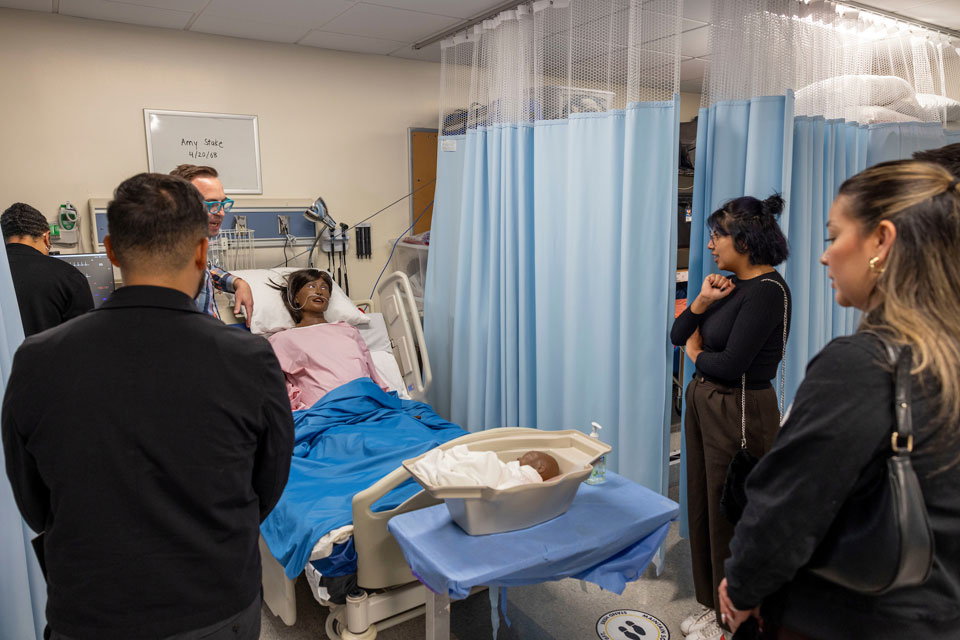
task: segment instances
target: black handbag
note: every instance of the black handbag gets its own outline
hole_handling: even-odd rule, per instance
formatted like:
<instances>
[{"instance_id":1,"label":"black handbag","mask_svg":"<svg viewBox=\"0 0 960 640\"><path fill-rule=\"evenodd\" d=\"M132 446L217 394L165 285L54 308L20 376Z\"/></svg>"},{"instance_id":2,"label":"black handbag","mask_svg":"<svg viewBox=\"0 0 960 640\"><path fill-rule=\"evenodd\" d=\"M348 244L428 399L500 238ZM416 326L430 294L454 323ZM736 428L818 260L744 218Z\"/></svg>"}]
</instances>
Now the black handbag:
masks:
<instances>
[{"instance_id":1,"label":"black handbag","mask_svg":"<svg viewBox=\"0 0 960 640\"><path fill-rule=\"evenodd\" d=\"M741 379L741 448L734 456L726 472L720 502L720 510L723 516L732 524L736 524L739 520L747 503L745 484L748 475L760 460L746 449L745 414L745 373ZM773 279L765 279L761 282L772 282L781 288L784 296L784 310L781 367L780 395L778 408L781 416L783 412L785 381L785 349L787 337L788 301L786 292L782 284Z\"/></svg>"},{"instance_id":2,"label":"black handbag","mask_svg":"<svg viewBox=\"0 0 960 640\"><path fill-rule=\"evenodd\" d=\"M847 500L807 566L807 570L821 578L855 592L871 595L879 595L895 589L923 584L929 576L933 560L934 542L921 489L910 459L914 439L910 402L911 386L910 369L913 362L909 345L898 351L887 343L888 354L895 365L895 406L896 424L890 438L892 454L887 460L886 469L876 483L865 491Z\"/></svg>"}]
</instances>

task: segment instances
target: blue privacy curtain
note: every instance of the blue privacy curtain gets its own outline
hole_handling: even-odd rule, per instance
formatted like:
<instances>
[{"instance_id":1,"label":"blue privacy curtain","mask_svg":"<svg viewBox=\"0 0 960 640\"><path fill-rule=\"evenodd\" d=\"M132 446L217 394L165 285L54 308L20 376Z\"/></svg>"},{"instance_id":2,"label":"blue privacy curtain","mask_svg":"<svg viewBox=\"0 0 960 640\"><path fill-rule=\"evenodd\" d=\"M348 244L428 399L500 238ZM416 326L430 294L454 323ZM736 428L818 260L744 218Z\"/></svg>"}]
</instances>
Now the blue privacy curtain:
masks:
<instances>
[{"instance_id":1,"label":"blue privacy curtain","mask_svg":"<svg viewBox=\"0 0 960 640\"><path fill-rule=\"evenodd\" d=\"M592 420L603 425L602 439L613 446L608 467L649 487L665 492L672 354L666 340L672 319L675 260L678 126L677 100L633 103L623 110L571 115L567 120L543 120L529 124L487 126L444 139L438 159L438 179L424 307L424 327L435 378L429 399L438 412L472 431L502 426L589 430Z\"/></svg>"},{"instance_id":2,"label":"blue privacy curtain","mask_svg":"<svg viewBox=\"0 0 960 640\"><path fill-rule=\"evenodd\" d=\"M20 639L41 638L45 622L46 587L30 543L33 534L20 517L4 469L0 483L0 638ZM13 355L24 337L18 307L5 251L0 249L0 394L4 390L11 370ZM5 466L0 457L0 470Z\"/></svg>"}]
</instances>

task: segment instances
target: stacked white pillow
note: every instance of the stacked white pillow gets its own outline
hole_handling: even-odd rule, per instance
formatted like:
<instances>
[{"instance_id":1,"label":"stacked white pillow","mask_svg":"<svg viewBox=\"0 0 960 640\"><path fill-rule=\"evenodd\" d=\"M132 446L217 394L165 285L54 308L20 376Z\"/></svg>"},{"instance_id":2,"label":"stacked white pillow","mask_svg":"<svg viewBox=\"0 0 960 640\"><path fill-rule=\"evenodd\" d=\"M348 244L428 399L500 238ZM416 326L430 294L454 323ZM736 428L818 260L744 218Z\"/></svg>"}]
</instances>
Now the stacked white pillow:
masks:
<instances>
[{"instance_id":1,"label":"stacked white pillow","mask_svg":"<svg viewBox=\"0 0 960 640\"><path fill-rule=\"evenodd\" d=\"M282 300L283 292L273 289L269 284L285 285L285 275L301 269L290 267L230 271L232 274L243 279L250 285L254 300L254 310L250 325L250 332L261 335L269 335L285 329L292 328L295 324ZM346 322L354 326L366 324L368 319L350 300L331 277L333 284L330 301L325 317L328 322Z\"/></svg>"},{"instance_id":2,"label":"stacked white pillow","mask_svg":"<svg viewBox=\"0 0 960 640\"><path fill-rule=\"evenodd\" d=\"M917 93L916 98L921 107L932 112L938 119L945 113L944 121L948 122L955 121L960 121L960 101L947 97L935 94Z\"/></svg>"}]
</instances>

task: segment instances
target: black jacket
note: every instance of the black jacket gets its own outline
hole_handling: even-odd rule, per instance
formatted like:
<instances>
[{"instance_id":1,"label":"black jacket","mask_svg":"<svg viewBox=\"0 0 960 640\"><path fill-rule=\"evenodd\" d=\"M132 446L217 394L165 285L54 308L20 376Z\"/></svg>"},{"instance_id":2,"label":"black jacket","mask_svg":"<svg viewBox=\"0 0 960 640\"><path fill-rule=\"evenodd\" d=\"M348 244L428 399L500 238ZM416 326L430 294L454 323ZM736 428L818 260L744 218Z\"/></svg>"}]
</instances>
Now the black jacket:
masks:
<instances>
[{"instance_id":1,"label":"black jacket","mask_svg":"<svg viewBox=\"0 0 960 640\"><path fill-rule=\"evenodd\" d=\"M133 286L119 289L98 309L26 340L17 351L3 402L2 429L7 472L22 516L35 531L45 530L45 552L48 575L47 619L52 629L70 637L99 639L161 637L209 625L239 612L252 602L260 588L259 525L277 501L285 485L293 446L293 425L282 372L267 340L222 324L199 312L190 297L171 288Z\"/></svg>"},{"instance_id":2,"label":"black jacket","mask_svg":"<svg viewBox=\"0 0 960 640\"><path fill-rule=\"evenodd\" d=\"M923 586L895 590L881 596L862 596L819 579L803 569L829 530L846 499L882 479L890 449L890 435L894 424L892 371L879 340L865 333L831 341L810 363L787 419L773 446L751 473L747 482L748 503L730 546L732 556L724 563L730 598L738 608L749 609L762 602L764 616L786 627L818 639L960 638L960 445L955 426L937 427L934 420L941 403L938 387L929 380L915 379L911 392L915 447L910 459L919 479L936 545L932 574Z\"/></svg>"},{"instance_id":3,"label":"black jacket","mask_svg":"<svg viewBox=\"0 0 960 640\"><path fill-rule=\"evenodd\" d=\"M91 290L86 278L76 267L64 261L45 255L32 247L18 242L5 245L25 335L30 336L80 315L94 308Z\"/></svg>"}]
</instances>

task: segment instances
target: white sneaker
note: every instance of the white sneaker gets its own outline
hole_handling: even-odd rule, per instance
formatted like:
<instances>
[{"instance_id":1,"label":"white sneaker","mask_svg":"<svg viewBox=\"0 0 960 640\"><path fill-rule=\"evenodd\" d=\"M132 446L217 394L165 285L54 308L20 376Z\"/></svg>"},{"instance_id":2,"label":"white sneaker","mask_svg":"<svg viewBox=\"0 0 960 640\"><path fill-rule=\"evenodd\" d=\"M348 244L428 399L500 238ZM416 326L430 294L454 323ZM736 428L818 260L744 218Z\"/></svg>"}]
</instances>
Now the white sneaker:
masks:
<instances>
[{"instance_id":1,"label":"white sneaker","mask_svg":"<svg viewBox=\"0 0 960 640\"><path fill-rule=\"evenodd\" d=\"M710 608L702 607L699 610L686 618L681 622L680 629L683 634L688 635L707 625L711 620L715 620L714 610Z\"/></svg>"},{"instance_id":2,"label":"white sneaker","mask_svg":"<svg viewBox=\"0 0 960 640\"><path fill-rule=\"evenodd\" d=\"M685 638L687 640L724 640L724 631L716 622L714 618L698 630L693 632Z\"/></svg>"}]
</instances>

